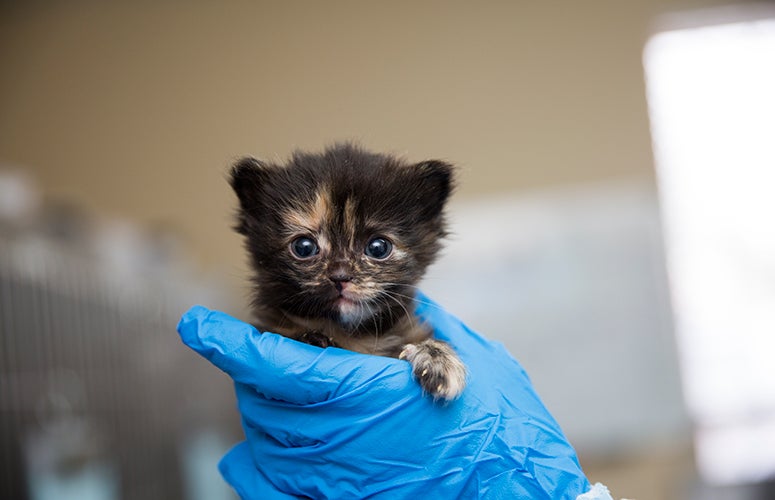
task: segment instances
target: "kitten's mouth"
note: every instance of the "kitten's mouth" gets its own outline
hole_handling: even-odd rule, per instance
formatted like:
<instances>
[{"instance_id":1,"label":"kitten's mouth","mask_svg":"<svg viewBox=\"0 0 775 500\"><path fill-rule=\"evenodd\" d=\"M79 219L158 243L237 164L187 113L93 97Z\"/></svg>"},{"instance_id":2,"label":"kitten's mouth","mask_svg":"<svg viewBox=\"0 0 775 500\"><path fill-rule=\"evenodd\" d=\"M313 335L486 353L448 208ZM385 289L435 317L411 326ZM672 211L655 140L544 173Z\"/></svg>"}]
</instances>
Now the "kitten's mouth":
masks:
<instances>
[{"instance_id":1,"label":"kitten's mouth","mask_svg":"<svg viewBox=\"0 0 775 500\"><path fill-rule=\"evenodd\" d=\"M342 291L335 300L335 305L340 308L345 307L354 307L360 305L360 300L345 291Z\"/></svg>"},{"instance_id":2,"label":"kitten's mouth","mask_svg":"<svg viewBox=\"0 0 775 500\"><path fill-rule=\"evenodd\" d=\"M371 308L363 300L352 295L346 292L340 293L334 302L334 307L338 314L338 318L343 324L348 325L356 324L361 322L371 314Z\"/></svg>"}]
</instances>

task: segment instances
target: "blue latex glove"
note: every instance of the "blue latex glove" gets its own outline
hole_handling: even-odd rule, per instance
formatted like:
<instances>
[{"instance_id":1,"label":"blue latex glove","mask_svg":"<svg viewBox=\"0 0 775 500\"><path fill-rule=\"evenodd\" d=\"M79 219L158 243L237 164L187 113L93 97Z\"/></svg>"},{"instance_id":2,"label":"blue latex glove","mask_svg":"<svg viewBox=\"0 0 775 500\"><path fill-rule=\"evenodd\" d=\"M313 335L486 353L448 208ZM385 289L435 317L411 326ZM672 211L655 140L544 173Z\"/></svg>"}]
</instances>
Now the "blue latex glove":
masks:
<instances>
[{"instance_id":1,"label":"blue latex glove","mask_svg":"<svg viewBox=\"0 0 775 500\"><path fill-rule=\"evenodd\" d=\"M246 440L225 455L219 467L224 477L243 498L429 498L493 498L574 499L591 489L580 467L574 451L534 391L526 373L501 344L485 340L424 296L419 296L417 314L433 326L436 337L453 345L469 370L468 385L459 399L443 404L423 395L407 362L391 358L359 354L335 348L322 349L258 330L225 314L196 305L182 317L178 330L184 342L234 379ZM595 485L601 497L592 492L580 498L609 498L603 485Z\"/></svg>"}]
</instances>

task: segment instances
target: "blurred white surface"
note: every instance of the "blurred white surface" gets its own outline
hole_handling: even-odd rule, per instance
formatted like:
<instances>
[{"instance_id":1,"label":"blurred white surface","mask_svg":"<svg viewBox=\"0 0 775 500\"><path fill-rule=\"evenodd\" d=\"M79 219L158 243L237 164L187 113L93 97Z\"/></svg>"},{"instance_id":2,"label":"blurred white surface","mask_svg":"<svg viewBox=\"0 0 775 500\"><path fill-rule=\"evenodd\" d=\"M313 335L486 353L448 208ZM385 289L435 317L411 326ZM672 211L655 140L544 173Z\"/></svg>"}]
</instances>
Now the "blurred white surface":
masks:
<instances>
[{"instance_id":1,"label":"blurred white surface","mask_svg":"<svg viewBox=\"0 0 775 500\"><path fill-rule=\"evenodd\" d=\"M653 139L665 220L666 236L684 386L688 407L698 429L696 436L697 463L705 481L723 484L760 481L775 474L775 308L775 232L771 221L775 210L775 92L775 9L770 8L767 19L663 32L655 36L646 47L645 58Z\"/></svg>"}]
</instances>

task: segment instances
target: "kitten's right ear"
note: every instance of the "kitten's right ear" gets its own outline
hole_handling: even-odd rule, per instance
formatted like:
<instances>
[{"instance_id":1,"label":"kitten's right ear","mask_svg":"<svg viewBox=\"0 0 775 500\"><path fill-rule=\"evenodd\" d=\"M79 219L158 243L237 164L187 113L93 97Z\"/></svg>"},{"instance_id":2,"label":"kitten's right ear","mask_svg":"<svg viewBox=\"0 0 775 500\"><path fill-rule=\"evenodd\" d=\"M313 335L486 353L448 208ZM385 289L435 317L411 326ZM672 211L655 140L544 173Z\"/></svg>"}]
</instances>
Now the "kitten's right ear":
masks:
<instances>
[{"instance_id":1,"label":"kitten's right ear","mask_svg":"<svg viewBox=\"0 0 775 500\"><path fill-rule=\"evenodd\" d=\"M259 207L261 203L261 199L271 170L271 166L252 157L245 157L236 162L231 169L230 178L230 184L239 199L240 205L237 223L235 227L236 231L242 234L246 233L246 218L249 214L253 214Z\"/></svg>"},{"instance_id":2,"label":"kitten's right ear","mask_svg":"<svg viewBox=\"0 0 775 500\"><path fill-rule=\"evenodd\" d=\"M442 213L446 202L454 188L454 165L440 160L429 160L413 165L417 176L415 188L423 194L422 198L427 205L425 208L430 217L435 217Z\"/></svg>"}]
</instances>

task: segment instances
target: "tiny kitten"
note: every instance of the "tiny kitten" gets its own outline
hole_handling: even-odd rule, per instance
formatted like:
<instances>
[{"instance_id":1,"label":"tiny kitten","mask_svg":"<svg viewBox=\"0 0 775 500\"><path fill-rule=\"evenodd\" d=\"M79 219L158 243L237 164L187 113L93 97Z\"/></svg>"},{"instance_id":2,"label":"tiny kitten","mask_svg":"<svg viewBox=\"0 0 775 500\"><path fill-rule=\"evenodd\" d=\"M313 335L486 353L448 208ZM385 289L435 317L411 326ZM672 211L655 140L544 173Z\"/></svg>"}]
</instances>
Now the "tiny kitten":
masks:
<instances>
[{"instance_id":1,"label":"tiny kitten","mask_svg":"<svg viewBox=\"0 0 775 500\"><path fill-rule=\"evenodd\" d=\"M453 188L453 166L439 160L410 164L393 156L368 152L352 144L336 144L319 155L296 151L284 166L247 157L237 162L231 170L231 184L240 201L235 229L244 236L254 273L253 308L261 330L274 332L320 347L335 346L359 352L402 358L412 363L414 375L425 391L435 398L450 400L460 395L465 385L466 369L450 345L432 337L432 329L414 316L415 289L428 265L435 260L445 233L444 205Z\"/></svg>"}]
</instances>

